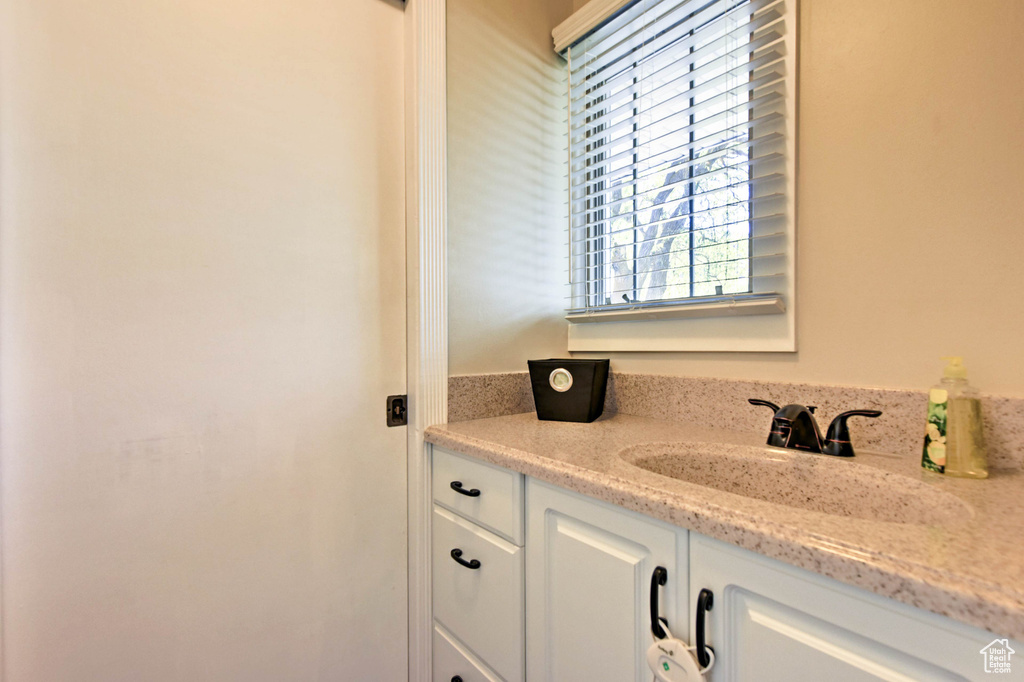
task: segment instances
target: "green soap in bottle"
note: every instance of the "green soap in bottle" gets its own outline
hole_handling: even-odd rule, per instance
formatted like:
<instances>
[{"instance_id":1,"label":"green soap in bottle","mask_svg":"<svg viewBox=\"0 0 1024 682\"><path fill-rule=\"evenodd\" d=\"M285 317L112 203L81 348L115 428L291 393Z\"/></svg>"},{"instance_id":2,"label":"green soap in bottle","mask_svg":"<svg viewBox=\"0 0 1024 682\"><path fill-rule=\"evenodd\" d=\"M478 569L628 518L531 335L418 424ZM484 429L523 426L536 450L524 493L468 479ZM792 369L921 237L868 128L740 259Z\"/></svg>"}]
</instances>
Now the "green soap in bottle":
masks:
<instances>
[{"instance_id":1,"label":"green soap in bottle","mask_svg":"<svg viewBox=\"0 0 1024 682\"><path fill-rule=\"evenodd\" d=\"M946 459L948 390L939 384L930 389L922 458L922 468L939 473L944 473Z\"/></svg>"},{"instance_id":2,"label":"green soap in bottle","mask_svg":"<svg viewBox=\"0 0 1024 682\"><path fill-rule=\"evenodd\" d=\"M967 383L966 370L961 357L949 357L941 382L930 389L922 462L922 466L927 469L948 475L972 478L986 478L988 474L987 456L982 427L981 405L977 391Z\"/></svg>"}]
</instances>

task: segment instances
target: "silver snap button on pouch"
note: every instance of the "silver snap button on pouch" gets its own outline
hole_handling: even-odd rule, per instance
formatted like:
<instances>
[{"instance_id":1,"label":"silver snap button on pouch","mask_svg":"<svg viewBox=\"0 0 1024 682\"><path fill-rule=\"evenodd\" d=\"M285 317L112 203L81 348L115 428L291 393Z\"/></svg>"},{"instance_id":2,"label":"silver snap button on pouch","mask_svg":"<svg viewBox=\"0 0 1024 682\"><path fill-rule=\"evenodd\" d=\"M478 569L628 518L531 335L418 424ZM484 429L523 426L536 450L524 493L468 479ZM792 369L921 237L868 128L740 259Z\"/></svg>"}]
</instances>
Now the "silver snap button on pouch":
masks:
<instances>
[{"instance_id":1,"label":"silver snap button on pouch","mask_svg":"<svg viewBox=\"0 0 1024 682\"><path fill-rule=\"evenodd\" d=\"M566 392L572 387L573 381L572 374L567 370L563 368L557 368L550 373L549 380L549 384L551 388L558 392Z\"/></svg>"}]
</instances>

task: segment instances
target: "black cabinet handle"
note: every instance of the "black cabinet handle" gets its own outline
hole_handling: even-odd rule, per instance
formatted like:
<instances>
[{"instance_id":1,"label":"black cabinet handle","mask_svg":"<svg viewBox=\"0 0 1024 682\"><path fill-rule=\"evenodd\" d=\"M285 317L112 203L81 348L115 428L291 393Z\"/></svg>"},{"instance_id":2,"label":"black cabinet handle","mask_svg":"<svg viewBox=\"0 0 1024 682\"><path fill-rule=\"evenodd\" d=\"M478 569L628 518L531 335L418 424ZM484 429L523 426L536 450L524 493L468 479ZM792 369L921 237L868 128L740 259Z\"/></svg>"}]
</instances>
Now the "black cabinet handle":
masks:
<instances>
[{"instance_id":1,"label":"black cabinet handle","mask_svg":"<svg viewBox=\"0 0 1024 682\"><path fill-rule=\"evenodd\" d=\"M481 565L481 561L474 559L467 561L461 558L463 553L461 549L456 548L451 550L450 555L456 562L465 567L471 569L479 569Z\"/></svg>"},{"instance_id":2,"label":"black cabinet handle","mask_svg":"<svg viewBox=\"0 0 1024 682\"><path fill-rule=\"evenodd\" d=\"M650 596L650 607L651 627L654 637L658 639L663 639L667 637L667 633L664 630L661 623L663 619L659 618L659 586L664 586L667 581L667 571L664 567L658 566L653 572L651 581Z\"/></svg>"},{"instance_id":3,"label":"black cabinet handle","mask_svg":"<svg viewBox=\"0 0 1024 682\"><path fill-rule=\"evenodd\" d=\"M706 668L710 663L711 659L708 653L709 650L713 652L713 648L706 646L705 623L706 612L711 610L713 605L713 593L707 589L702 589L699 594L697 603L696 620L696 650L698 662L702 668Z\"/></svg>"},{"instance_id":4,"label":"black cabinet handle","mask_svg":"<svg viewBox=\"0 0 1024 682\"><path fill-rule=\"evenodd\" d=\"M452 677L450 682L463 682L463 678L461 676L457 675Z\"/></svg>"},{"instance_id":5,"label":"black cabinet handle","mask_svg":"<svg viewBox=\"0 0 1024 682\"><path fill-rule=\"evenodd\" d=\"M478 497L481 495L481 491L475 488L468 490L464 489L462 481L454 481L450 483L450 487L458 493L471 497Z\"/></svg>"}]
</instances>

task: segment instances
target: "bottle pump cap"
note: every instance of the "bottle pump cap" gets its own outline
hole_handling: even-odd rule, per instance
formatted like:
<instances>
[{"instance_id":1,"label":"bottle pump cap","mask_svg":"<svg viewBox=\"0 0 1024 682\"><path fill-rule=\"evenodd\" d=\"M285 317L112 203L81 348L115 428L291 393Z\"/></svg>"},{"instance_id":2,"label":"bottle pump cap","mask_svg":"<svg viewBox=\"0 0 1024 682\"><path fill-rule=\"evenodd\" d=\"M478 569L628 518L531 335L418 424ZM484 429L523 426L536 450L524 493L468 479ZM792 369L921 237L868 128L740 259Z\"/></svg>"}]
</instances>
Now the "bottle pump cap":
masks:
<instances>
[{"instance_id":1,"label":"bottle pump cap","mask_svg":"<svg viewBox=\"0 0 1024 682\"><path fill-rule=\"evenodd\" d=\"M945 378L966 379L967 375L967 370L963 363L963 358L959 356L942 357L942 359L948 362L947 366L944 368L943 375Z\"/></svg>"}]
</instances>

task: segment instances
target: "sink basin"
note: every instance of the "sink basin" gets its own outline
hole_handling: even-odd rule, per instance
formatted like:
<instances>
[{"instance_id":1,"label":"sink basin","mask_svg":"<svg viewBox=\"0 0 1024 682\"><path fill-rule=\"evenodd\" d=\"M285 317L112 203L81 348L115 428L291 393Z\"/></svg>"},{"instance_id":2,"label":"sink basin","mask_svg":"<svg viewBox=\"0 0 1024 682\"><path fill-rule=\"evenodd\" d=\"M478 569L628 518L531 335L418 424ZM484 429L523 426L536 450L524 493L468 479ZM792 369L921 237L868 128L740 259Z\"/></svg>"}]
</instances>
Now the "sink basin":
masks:
<instances>
[{"instance_id":1,"label":"sink basin","mask_svg":"<svg viewBox=\"0 0 1024 682\"><path fill-rule=\"evenodd\" d=\"M703 443L661 443L638 445L621 451L619 456L629 463L653 473L726 492L780 505L843 517L907 524L945 525L971 515L971 508L957 497L918 480L847 460L774 448Z\"/></svg>"}]
</instances>

